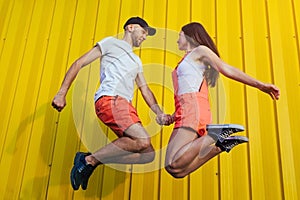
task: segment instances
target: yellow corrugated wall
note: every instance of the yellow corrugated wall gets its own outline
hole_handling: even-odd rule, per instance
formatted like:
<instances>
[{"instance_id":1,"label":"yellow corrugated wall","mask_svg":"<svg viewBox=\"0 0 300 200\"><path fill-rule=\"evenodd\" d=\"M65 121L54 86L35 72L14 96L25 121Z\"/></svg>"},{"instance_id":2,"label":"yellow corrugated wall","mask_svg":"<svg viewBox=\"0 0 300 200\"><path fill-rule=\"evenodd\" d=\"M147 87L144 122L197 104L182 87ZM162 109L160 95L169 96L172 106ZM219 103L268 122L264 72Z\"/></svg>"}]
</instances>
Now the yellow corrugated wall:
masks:
<instances>
[{"instance_id":1,"label":"yellow corrugated wall","mask_svg":"<svg viewBox=\"0 0 300 200\"><path fill-rule=\"evenodd\" d=\"M181 200L217 200L248 199L295 200L300 199L300 127L299 122L300 114L300 44L299 40L300 24L300 0L188 0L184 1L174 0L0 0L0 114L0 199L84 199ZM176 43L178 32L183 25L192 21L201 22L214 39L224 60L232 65L265 82L275 83L281 90L281 99L276 102L257 90L233 81L221 76L218 87L211 89L211 100L215 123L236 123L244 125L247 130L241 134L249 136L250 142L237 147L228 154L224 153L214 158L188 177L177 180L171 177L163 168L165 149L173 126L162 128L155 124L155 118L137 91L133 103L136 107L145 127L151 135L153 144L157 152L155 162L145 165L112 165L98 167L92 176L87 191L73 191L69 182L69 174L76 151L93 151L115 138L114 134L98 121L93 110L93 95L98 85L99 61L96 61L81 71L67 96L67 107L59 114L51 106L52 99L59 88L66 71L75 59L93 47L96 42L107 36L121 37L123 23L131 16L142 16L152 25L158 28L158 33L154 38L149 37L136 52L142 59L144 66L144 74L160 105L169 113L174 112L171 78L170 74L182 55L177 49Z\"/></svg>"}]
</instances>

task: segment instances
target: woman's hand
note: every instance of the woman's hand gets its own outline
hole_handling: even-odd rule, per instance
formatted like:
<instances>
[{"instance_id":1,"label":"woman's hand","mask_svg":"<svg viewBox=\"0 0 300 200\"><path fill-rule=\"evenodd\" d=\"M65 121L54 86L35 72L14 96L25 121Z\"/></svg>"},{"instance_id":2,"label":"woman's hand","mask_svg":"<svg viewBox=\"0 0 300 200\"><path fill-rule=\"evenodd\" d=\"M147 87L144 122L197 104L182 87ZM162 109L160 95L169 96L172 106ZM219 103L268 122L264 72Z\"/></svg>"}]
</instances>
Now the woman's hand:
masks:
<instances>
[{"instance_id":1,"label":"woman's hand","mask_svg":"<svg viewBox=\"0 0 300 200\"><path fill-rule=\"evenodd\" d=\"M270 95L273 100L278 100L280 95L280 92L279 87L278 89L275 85L271 84L268 84L264 83L262 87L261 86L260 90Z\"/></svg>"},{"instance_id":2,"label":"woman's hand","mask_svg":"<svg viewBox=\"0 0 300 200\"><path fill-rule=\"evenodd\" d=\"M161 114L160 114L156 116L156 122L160 125L169 125L173 123L174 121L173 117L169 114L163 114L165 113Z\"/></svg>"}]
</instances>

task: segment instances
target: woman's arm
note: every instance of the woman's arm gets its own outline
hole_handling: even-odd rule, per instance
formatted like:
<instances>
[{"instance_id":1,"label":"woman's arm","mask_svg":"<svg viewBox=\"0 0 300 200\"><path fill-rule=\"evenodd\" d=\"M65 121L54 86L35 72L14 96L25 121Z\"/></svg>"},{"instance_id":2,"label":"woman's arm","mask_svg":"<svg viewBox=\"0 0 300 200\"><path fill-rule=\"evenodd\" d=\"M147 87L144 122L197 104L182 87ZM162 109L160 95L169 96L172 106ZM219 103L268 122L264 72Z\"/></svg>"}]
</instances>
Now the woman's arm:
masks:
<instances>
[{"instance_id":1,"label":"woman's arm","mask_svg":"<svg viewBox=\"0 0 300 200\"><path fill-rule=\"evenodd\" d=\"M278 100L280 95L280 91L276 86L272 84L264 83L250 76L238 69L231 66L224 62L212 51L207 47L205 46L198 46L196 50L197 55L200 61L201 62L214 68L225 76L229 78L248 85L256 88L270 95L272 99L274 99Z\"/></svg>"}]
</instances>

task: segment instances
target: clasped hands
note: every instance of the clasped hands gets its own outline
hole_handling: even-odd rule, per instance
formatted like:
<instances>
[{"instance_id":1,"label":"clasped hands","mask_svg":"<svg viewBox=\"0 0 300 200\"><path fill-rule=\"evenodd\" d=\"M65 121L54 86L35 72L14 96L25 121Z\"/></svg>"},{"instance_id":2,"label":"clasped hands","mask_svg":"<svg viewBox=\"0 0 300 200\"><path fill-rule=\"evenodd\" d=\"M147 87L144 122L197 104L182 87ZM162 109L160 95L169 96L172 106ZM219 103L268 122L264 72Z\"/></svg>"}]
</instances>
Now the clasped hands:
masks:
<instances>
[{"instance_id":1,"label":"clasped hands","mask_svg":"<svg viewBox=\"0 0 300 200\"><path fill-rule=\"evenodd\" d=\"M170 115L171 114L167 114L161 113L163 114L158 114L156 117L156 122L160 125L167 125L167 126L173 123L174 121L174 116Z\"/></svg>"}]
</instances>

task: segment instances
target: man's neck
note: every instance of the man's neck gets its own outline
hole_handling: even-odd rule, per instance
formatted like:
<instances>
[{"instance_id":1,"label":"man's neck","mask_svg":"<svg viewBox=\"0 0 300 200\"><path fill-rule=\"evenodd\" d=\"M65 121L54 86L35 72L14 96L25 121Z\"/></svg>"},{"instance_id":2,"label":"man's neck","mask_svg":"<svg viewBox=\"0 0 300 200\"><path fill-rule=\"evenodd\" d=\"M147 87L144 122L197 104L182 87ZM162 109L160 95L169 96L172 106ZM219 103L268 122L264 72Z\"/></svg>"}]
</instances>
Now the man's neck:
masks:
<instances>
[{"instance_id":1,"label":"man's neck","mask_svg":"<svg viewBox=\"0 0 300 200\"><path fill-rule=\"evenodd\" d=\"M133 45L131 37L130 38L129 34L126 34L126 31L125 33L122 40L123 40L128 43L132 48L133 46Z\"/></svg>"}]
</instances>

